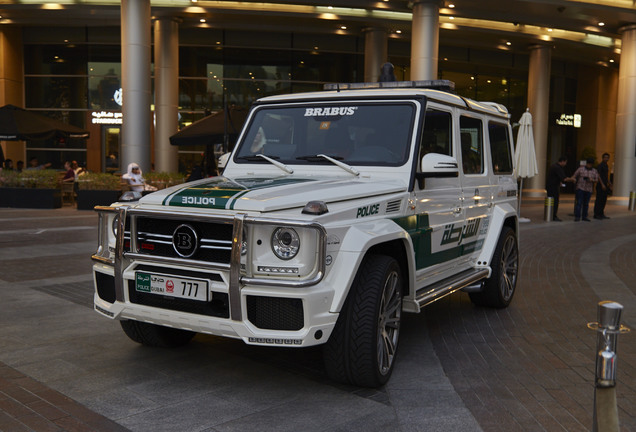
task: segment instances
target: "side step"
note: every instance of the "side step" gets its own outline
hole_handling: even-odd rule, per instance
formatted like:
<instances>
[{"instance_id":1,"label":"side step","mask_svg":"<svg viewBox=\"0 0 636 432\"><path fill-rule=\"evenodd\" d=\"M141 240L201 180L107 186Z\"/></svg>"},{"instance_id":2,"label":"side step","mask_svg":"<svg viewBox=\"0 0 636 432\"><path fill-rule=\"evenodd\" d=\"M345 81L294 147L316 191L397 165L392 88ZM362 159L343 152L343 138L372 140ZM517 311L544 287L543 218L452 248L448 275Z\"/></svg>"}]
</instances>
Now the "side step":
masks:
<instances>
[{"instance_id":1,"label":"side step","mask_svg":"<svg viewBox=\"0 0 636 432\"><path fill-rule=\"evenodd\" d=\"M426 287L423 288L416 293L415 300L420 308L456 291L474 284L483 279L487 278L490 272L489 268L482 268L480 269L470 269Z\"/></svg>"}]
</instances>

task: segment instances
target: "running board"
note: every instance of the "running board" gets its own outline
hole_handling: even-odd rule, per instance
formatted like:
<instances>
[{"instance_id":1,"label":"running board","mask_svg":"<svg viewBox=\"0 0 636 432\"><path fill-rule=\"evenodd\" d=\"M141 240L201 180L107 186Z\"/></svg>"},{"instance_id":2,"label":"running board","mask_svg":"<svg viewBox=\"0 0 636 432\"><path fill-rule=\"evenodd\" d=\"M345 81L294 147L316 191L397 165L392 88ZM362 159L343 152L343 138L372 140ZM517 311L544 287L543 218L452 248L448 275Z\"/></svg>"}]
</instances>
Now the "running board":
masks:
<instances>
[{"instance_id":1,"label":"running board","mask_svg":"<svg viewBox=\"0 0 636 432\"><path fill-rule=\"evenodd\" d=\"M420 308L456 291L474 284L483 279L487 278L490 272L490 268L481 268L479 269L470 269L429 286L424 287L416 293L415 301Z\"/></svg>"}]
</instances>

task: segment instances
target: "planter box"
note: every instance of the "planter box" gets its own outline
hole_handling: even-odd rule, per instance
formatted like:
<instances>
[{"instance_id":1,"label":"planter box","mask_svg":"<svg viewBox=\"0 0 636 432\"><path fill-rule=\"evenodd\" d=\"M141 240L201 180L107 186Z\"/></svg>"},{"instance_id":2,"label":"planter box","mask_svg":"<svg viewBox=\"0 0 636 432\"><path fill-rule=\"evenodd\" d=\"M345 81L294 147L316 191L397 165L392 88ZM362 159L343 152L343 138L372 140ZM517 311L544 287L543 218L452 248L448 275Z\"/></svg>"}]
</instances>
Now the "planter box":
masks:
<instances>
[{"instance_id":1,"label":"planter box","mask_svg":"<svg viewBox=\"0 0 636 432\"><path fill-rule=\"evenodd\" d=\"M107 206L118 200L122 193L120 190L83 190L79 189L77 193L77 210L93 210L94 206L101 205Z\"/></svg>"},{"instance_id":2,"label":"planter box","mask_svg":"<svg viewBox=\"0 0 636 432\"><path fill-rule=\"evenodd\" d=\"M0 188L0 207L23 208L47 209L62 208L62 197L60 189L16 188Z\"/></svg>"}]
</instances>

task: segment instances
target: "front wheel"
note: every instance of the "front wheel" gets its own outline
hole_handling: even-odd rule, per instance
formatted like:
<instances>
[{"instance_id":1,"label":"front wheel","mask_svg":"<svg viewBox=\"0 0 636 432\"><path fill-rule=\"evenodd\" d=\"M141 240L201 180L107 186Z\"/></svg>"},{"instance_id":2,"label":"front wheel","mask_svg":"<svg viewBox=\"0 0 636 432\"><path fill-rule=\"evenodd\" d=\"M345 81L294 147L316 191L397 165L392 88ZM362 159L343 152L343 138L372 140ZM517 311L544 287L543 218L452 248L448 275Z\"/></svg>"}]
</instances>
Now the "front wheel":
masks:
<instances>
[{"instance_id":1,"label":"front wheel","mask_svg":"<svg viewBox=\"0 0 636 432\"><path fill-rule=\"evenodd\" d=\"M515 233L510 227L504 226L502 230L491 262L492 270L490 278L486 280L482 291L469 294L471 301L477 305L498 308L504 308L509 305L513 297L515 291L518 272L518 252L517 239Z\"/></svg>"},{"instance_id":2,"label":"front wheel","mask_svg":"<svg viewBox=\"0 0 636 432\"><path fill-rule=\"evenodd\" d=\"M119 321L122 328L126 335L132 340L138 343L149 346L173 348L187 344L195 336L196 332L173 328L142 322L131 320Z\"/></svg>"},{"instance_id":3,"label":"front wheel","mask_svg":"<svg viewBox=\"0 0 636 432\"><path fill-rule=\"evenodd\" d=\"M372 255L366 257L357 274L331 336L323 351L326 369L331 379L344 383L367 387L377 387L386 383L391 375L395 361L399 338L402 303L402 291L403 281L400 268L395 259L382 255Z\"/></svg>"}]
</instances>

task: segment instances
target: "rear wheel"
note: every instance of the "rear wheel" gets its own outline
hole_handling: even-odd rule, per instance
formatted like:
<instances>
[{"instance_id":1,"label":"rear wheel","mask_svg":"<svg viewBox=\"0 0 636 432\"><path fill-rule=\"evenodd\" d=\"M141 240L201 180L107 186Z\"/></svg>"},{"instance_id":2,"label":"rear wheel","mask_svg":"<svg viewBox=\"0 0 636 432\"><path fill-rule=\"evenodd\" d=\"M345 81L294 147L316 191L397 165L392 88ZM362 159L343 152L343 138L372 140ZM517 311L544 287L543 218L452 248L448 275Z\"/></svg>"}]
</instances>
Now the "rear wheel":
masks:
<instances>
[{"instance_id":1,"label":"rear wheel","mask_svg":"<svg viewBox=\"0 0 636 432\"><path fill-rule=\"evenodd\" d=\"M134 341L143 345L159 347L167 347L169 348L181 346L187 344L196 334L195 332L167 327L131 320L119 321L122 328L127 336Z\"/></svg>"},{"instance_id":2,"label":"rear wheel","mask_svg":"<svg viewBox=\"0 0 636 432\"><path fill-rule=\"evenodd\" d=\"M391 375L395 361L399 338L402 303L402 288L403 282L400 268L395 259L381 255L371 255L366 258L358 272L331 336L324 348L324 359L328 375L335 381L366 387L377 387L386 383Z\"/></svg>"},{"instance_id":3,"label":"rear wheel","mask_svg":"<svg viewBox=\"0 0 636 432\"><path fill-rule=\"evenodd\" d=\"M491 262L492 270L491 277L485 281L482 292L470 293L469 295L472 302L478 305L499 308L504 308L509 305L513 297L515 291L518 272L518 252L517 239L515 233L510 227L504 226L501 232L500 237Z\"/></svg>"}]
</instances>

